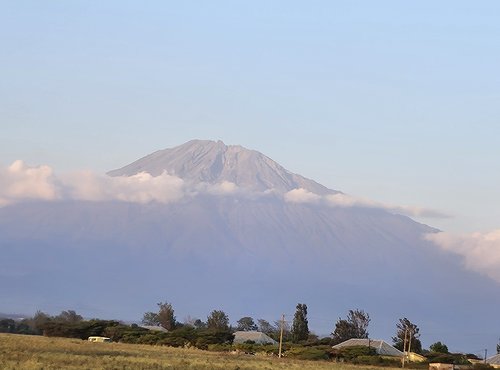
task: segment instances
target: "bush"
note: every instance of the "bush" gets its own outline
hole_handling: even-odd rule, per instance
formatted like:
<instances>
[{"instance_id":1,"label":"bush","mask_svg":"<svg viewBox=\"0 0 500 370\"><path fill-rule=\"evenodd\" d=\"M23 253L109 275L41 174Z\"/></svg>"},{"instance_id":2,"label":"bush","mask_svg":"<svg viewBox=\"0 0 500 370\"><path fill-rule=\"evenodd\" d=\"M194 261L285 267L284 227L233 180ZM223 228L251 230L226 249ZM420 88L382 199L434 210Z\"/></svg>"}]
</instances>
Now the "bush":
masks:
<instances>
[{"instance_id":1,"label":"bush","mask_svg":"<svg viewBox=\"0 0 500 370\"><path fill-rule=\"evenodd\" d=\"M377 354L375 349L371 347L363 346L352 346L350 347L346 347L335 351L335 355L338 357L343 358L348 361L351 361L356 358L360 356L376 356Z\"/></svg>"},{"instance_id":2,"label":"bush","mask_svg":"<svg viewBox=\"0 0 500 370\"><path fill-rule=\"evenodd\" d=\"M295 347L284 353L288 357L304 360L327 360L329 357L329 353L323 349L315 347Z\"/></svg>"},{"instance_id":3,"label":"bush","mask_svg":"<svg viewBox=\"0 0 500 370\"><path fill-rule=\"evenodd\" d=\"M351 361L355 364L374 365L381 365L384 361L381 356L375 355L377 356L362 355L355 358Z\"/></svg>"},{"instance_id":4,"label":"bush","mask_svg":"<svg viewBox=\"0 0 500 370\"><path fill-rule=\"evenodd\" d=\"M491 365L483 363L477 363L473 365L473 369L476 370L489 370L494 369Z\"/></svg>"}]
</instances>

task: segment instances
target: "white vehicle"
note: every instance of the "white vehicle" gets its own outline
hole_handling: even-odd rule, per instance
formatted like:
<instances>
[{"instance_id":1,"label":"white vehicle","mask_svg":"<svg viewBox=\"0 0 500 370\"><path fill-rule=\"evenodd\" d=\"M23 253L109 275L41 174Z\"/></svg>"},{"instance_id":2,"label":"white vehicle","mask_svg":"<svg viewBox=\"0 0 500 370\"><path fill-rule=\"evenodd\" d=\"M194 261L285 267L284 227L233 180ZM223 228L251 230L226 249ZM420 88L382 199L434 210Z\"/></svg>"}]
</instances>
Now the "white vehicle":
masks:
<instances>
[{"instance_id":1,"label":"white vehicle","mask_svg":"<svg viewBox=\"0 0 500 370\"><path fill-rule=\"evenodd\" d=\"M88 339L88 341L93 342L110 342L112 341L111 338L100 336L90 336Z\"/></svg>"}]
</instances>

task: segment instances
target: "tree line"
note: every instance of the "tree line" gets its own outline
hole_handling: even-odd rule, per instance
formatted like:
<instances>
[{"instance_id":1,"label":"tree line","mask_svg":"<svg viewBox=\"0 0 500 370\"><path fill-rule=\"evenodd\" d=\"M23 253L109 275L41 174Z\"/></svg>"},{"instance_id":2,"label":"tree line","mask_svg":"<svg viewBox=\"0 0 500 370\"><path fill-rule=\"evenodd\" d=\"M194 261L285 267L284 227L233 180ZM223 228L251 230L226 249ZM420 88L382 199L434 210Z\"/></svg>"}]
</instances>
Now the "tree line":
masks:
<instances>
[{"instance_id":1,"label":"tree line","mask_svg":"<svg viewBox=\"0 0 500 370\"><path fill-rule=\"evenodd\" d=\"M303 303L297 304L292 323L281 320L277 320L272 323L263 319L254 320L251 316L241 317L233 327L227 314L221 310L212 310L205 320L188 317L182 323L177 320L173 306L168 302L161 302L157 304L157 310L144 313L141 321L142 327L136 324L128 325L115 320L101 320L97 319L85 320L73 310L62 311L59 315L52 316L38 310L33 317L20 320L0 319L0 332L77 338L86 339L90 336L105 336L119 342L178 346L193 346L201 349L224 350L234 349L232 345L235 331L260 331L277 341L282 337L285 344L284 349L291 356L295 355L297 358L324 359L331 357L331 346L353 338L369 338L368 328L371 320L368 313L360 309L349 310L345 318L338 318L329 338L319 338L309 330L308 313L307 305ZM456 354L450 354L446 345L440 342L433 343L427 351L423 349L420 339L420 329L407 318L401 318L396 325L396 332L392 340L395 347L402 351L410 351L423 354L437 362L462 363L468 360ZM344 359L350 360L364 356L373 356L369 349L347 349L341 353ZM238 347L250 352L255 351L255 343L247 343ZM259 346L259 350L275 353L277 349L273 346ZM165 328L165 332L145 329L149 326ZM496 351L500 353L500 343Z\"/></svg>"}]
</instances>

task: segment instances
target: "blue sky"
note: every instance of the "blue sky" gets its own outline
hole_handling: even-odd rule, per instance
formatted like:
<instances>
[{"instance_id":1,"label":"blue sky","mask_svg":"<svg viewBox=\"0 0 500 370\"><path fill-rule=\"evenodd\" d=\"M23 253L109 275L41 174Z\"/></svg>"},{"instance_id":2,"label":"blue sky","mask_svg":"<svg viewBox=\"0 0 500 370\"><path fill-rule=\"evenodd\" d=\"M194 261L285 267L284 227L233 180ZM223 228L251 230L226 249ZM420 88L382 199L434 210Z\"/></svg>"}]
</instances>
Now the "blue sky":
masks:
<instances>
[{"instance_id":1,"label":"blue sky","mask_svg":"<svg viewBox=\"0 0 500 370\"><path fill-rule=\"evenodd\" d=\"M488 231L499 228L500 174L500 3L495 1L421 1L415 2L391 1L144 1L0 1L0 126L0 165L5 166L20 158L32 165L48 164L58 172L86 169L102 172L121 166L158 149L174 146L194 138L215 139L261 151L290 170L347 193L389 203L433 208L454 216L448 219L420 220L452 232Z\"/></svg>"}]
</instances>

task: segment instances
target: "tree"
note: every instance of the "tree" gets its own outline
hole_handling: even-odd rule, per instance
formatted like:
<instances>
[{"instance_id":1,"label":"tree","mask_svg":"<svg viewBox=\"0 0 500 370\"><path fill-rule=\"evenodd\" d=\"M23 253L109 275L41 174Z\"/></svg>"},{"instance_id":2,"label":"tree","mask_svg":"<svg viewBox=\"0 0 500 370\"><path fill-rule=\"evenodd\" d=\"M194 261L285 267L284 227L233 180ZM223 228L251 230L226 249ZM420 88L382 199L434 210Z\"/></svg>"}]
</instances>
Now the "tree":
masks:
<instances>
[{"instance_id":1,"label":"tree","mask_svg":"<svg viewBox=\"0 0 500 370\"><path fill-rule=\"evenodd\" d=\"M210 329L214 329L220 331L224 331L229 330L229 319L227 315L224 311L220 310L213 310L207 318L207 328Z\"/></svg>"},{"instance_id":2,"label":"tree","mask_svg":"<svg viewBox=\"0 0 500 370\"><path fill-rule=\"evenodd\" d=\"M49 315L39 310L38 309L32 319L32 323L30 325L34 331L38 332L39 333L43 333L43 330L45 326L48 322L50 322L51 318Z\"/></svg>"},{"instance_id":3,"label":"tree","mask_svg":"<svg viewBox=\"0 0 500 370\"><path fill-rule=\"evenodd\" d=\"M59 315L54 318L56 321L72 323L79 322L83 320L83 317L75 312L74 310L68 310L66 311L62 311Z\"/></svg>"},{"instance_id":4,"label":"tree","mask_svg":"<svg viewBox=\"0 0 500 370\"><path fill-rule=\"evenodd\" d=\"M147 312L144 314L141 322L145 325L152 326L160 326L170 331L175 329L178 325L176 318L174 314L174 310L171 304L166 302L161 302L157 304L158 306L158 313L151 312Z\"/></svg>"},{"instance_id":5,"label":"tree","mask_svg":"<svg viewBox=\"0 0 500 370\"><path fill-rule=\"evenodd\" d=\"M243 317L237 321L237 327L236 329L240 331L253 331L257 330L257 326L254 321L252 317Z\"/></svg>"},{"instance_id":6,"label":"tree","mask_svg":"<svg viewBox=\"0 0 500 370\"><path fill-rule=\"evenodd\" d=\"M500 340L499 338L499 342L496 346L497 355L498 354L500 354Z\"/></svg>"},{"instance_id":7,"label":"tree","mask_svg":"<svg viewBox=\"0 0 500 370\"><path fill-rule=\"evenodd\" d=\"M307 315L307 305L298 303L296 307L296 311L293 320L291 334L292 332L292 341L297 342L307 340L309 333Z\"/></svg>"},{"instance_id":8,"label":"tree","mask_svg":"<svg viewBox=\"0 0 500 370\"><path fill-rule=\"evenodd\" d=\"M277 329L276 327L275 327L266 320L262 319L258 319L258 330L263 333L267 334L267 335L276 333Z\"/></svg>"},{"instance_id":9,"label":"tree","mask_svg":"<svg viewBox=\"0 0 500 370\"><path fill-rule=\"evenodd\" d=\"M176 318L174 314L174 310L171 304L166 302L165 303L159 302L161 303L158 303L159 310L158 315L158 319L160 323L160 326L170 331L175 329L177 325L177 323Z\"/></svg>"},{"instance_id":10,"label":"tree","mask_svg":"<svg viewBox=\"0 0 500 370\"><path fill-rule=\"evenodd\" d=\"M447 346L439 341L431 345L430 346L430 351L432 352L448 354L449 353L448 348Z\"/></svg>"},{"instance_id":11,"label":"tree","mask_svg":"<svg viewBox=\"0 0 500 370\"><path fill-rule=\"evenodd\" d=\"M158 313L152 312L145 312L141 321L142 324L148 326L160 326L160 322L159 320Z\"/></svg>"},{"instance_id":12,"label":"tree","mask_svg":"<svg viewBox=\"0 0 500 370\"><path fill-rule=\"evenodd\" d=\"M404 351L405 335L406 337L406 342L407 346L406 349L410 348L412 352L421 353L422 351L422 345L420 339L419 328L414 324L410 322L407 318L400 319L396 326L397 327L396 336L392 338L395 347L401 351ZM411 338L411 343L409 342Z\"/></svg>"},{"instance_id":13,"label":"tree","mask_svg":"<svg viewBox=\"0 0 500 370\"><path fill-rule=\"evenodd\" d=\"M206 324L201 320L197 318L194 318L190 316L187 316L184 321L184 325L189 326L196 329L201 329L206 328Z\"/></svg>"},{"instance_id":14,"label":"tree","mask_svg":"<svg viewBox=\"0 0 500 370\"><path fill-rule=\"evenodd\" d=\"M357 309L355 310L350 310L346 319L339 319L335 325L335 329L332 334L334 343L337 344L352 338L368 338L368 334L369 334L367 330L370 320L369 314L361 310Z\"/></svg>"}]
</instances>

